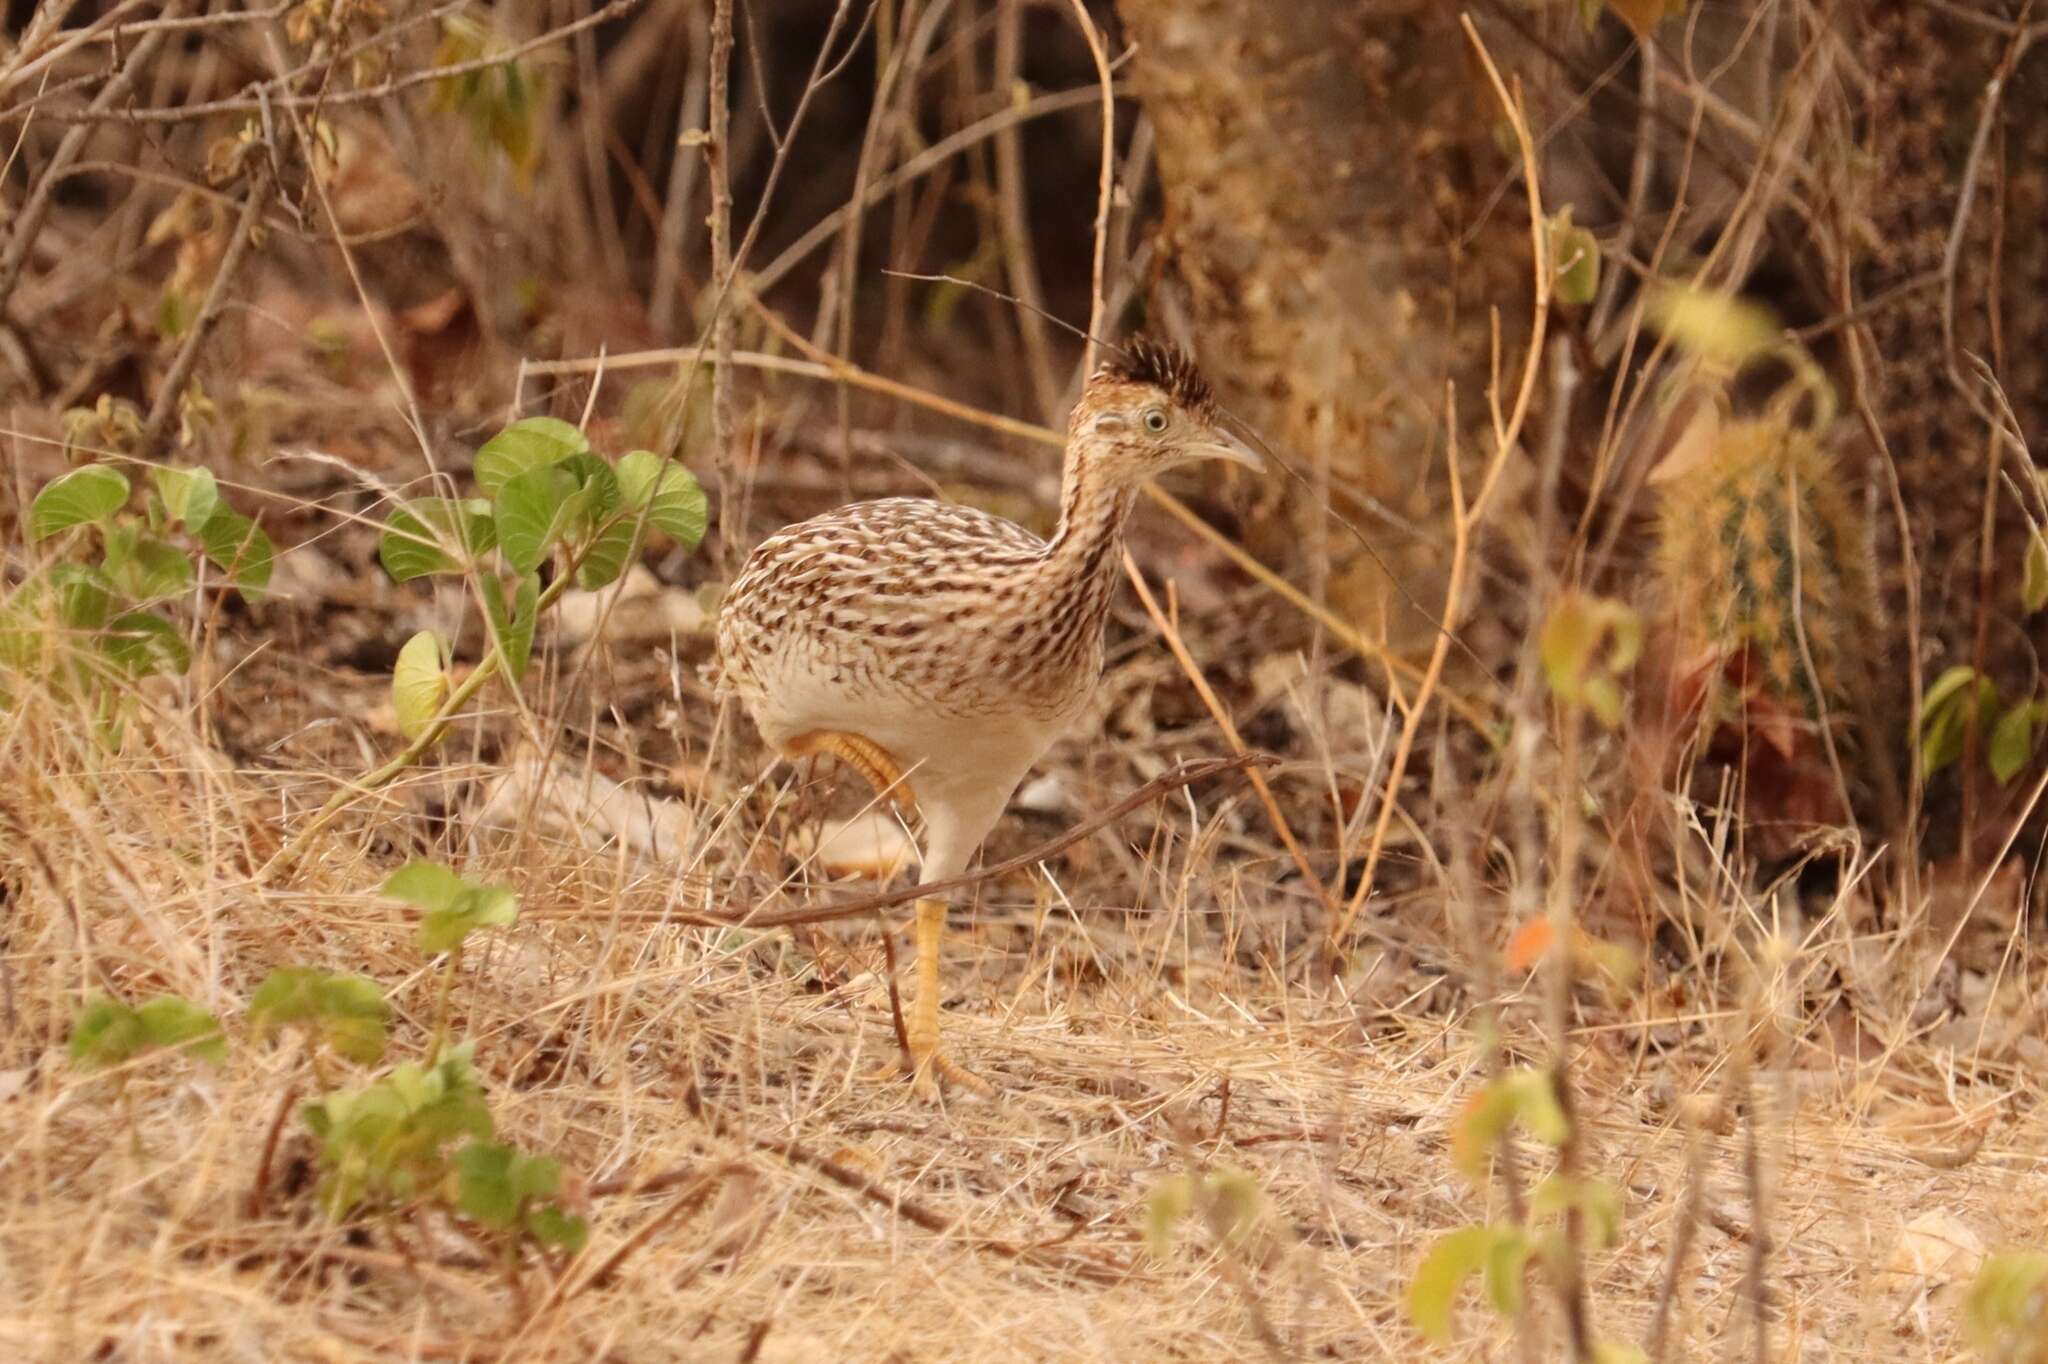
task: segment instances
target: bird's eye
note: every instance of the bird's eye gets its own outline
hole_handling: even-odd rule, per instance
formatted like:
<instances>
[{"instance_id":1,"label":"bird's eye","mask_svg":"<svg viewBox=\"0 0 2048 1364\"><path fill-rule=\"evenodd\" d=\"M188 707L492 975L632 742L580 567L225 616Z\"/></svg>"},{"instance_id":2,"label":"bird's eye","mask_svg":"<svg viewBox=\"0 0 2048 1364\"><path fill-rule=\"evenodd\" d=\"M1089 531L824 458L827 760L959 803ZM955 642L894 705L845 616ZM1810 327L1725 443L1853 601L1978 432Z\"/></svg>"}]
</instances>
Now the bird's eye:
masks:
<instances>
[{"instance_id":1,"label":"bird's eye","mask_svg":"<svg viewBox=\"0 0 2048 1364\"><path fill-rule=\"evenodd\" d=\"M1143 421L1147 430L1156 433L1163 432L1169 423L1164 411L1158 408L1150 408L1143 413Z\"/></svg>"}]
</instances>

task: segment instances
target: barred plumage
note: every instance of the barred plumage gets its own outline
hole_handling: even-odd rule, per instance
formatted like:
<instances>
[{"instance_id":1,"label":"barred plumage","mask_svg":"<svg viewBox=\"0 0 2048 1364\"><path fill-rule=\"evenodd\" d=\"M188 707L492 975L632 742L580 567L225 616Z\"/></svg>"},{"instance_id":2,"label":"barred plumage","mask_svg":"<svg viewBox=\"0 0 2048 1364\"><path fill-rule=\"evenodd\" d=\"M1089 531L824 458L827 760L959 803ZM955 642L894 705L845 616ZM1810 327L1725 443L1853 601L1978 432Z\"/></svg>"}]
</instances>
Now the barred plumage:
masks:
<instances>
[{"instance_id":1,"label":"barred plumage","mask_svg":"<svg viewBox=\"0 0 2048 1364\"><path fill-rule=\"evenodd\" d=\"M927 825L921 878L928 883L960 875L1028 769L1083 709L1102 668L1104 622L1115 588L1124 526L1139 487L1153 474L1188 459L1215 457L1259 467L1257 457L1215 426L1214 398L1190 358L1173 346L1136 339L1091 378L1071 418L1059 526L1050 540L975 509L925 499L891 498L846 506L788 528L758 545L721 603L717 634L719 685L743 702L767 742L786 756L832 751L880 785L912 792ZM965 1078L936 1054L936 989L924 989L910 1029L914 1060ZM920 973L934 986L942 902L920 903Z\"/></svg>"}]
</instances>

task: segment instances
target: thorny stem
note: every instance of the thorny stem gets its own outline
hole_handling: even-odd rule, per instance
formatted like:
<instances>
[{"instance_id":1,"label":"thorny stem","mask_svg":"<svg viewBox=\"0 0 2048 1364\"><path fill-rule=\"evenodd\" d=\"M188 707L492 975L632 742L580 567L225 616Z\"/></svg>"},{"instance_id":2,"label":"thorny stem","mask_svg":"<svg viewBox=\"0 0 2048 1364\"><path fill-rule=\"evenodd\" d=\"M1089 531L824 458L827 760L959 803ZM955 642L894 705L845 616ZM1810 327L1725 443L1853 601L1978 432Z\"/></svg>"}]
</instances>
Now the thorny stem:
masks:
<instances>
[{"instance_id":1,"label":"thorny stem","mask_svg":"<svg viewBox=\"0 0 2048 1364\"><path fill-rule=\"evenodd\" d=\"M1564 1221L1566 1251L1554 1268L1556 1288L1575 1360L1591 1359L1592 1343L1584 1280L1585 1238L1584 1214L1577 1187L1581 1162L1581 1131L1575 1111L1569 1073L1571 996L1573 987L1573 950L1577 929L1575 913L1582 818L1577 802L1581 779L1580 762L1583 716L1580 707L1564 707L1557 845L1550 889L1549 915L1551 932L1548 967L1547 1026L1551 1056L1551 1078L1555 1099L1565 1119L1564 1136L1557 1149L1557 1176L1565 1183L1567 1200Z\"/></svg>"}]
</instances>

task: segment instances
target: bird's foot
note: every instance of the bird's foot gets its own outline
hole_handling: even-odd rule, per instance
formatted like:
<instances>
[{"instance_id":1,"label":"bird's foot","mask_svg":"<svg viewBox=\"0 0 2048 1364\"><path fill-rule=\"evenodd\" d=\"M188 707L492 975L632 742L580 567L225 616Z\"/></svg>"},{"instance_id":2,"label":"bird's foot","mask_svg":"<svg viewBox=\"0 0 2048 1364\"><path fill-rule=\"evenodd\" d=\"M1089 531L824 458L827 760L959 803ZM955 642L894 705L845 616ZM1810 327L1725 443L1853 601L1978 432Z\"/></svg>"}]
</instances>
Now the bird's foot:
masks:
<instances>
[{"instance_id":1,"label":"bird's foot","mask_svg":"<svg viewBox=\"0 0 2048 1364\"><path fill-rule=\"evenodd\" d=\"M920 1047L914 1039L910 1046L908 1069L914 1092L926 1097L936 1093L941 1082L948 1086L966 1090L984 1098L993 1098L997 1092L995 1086L974 1072L956 1062L934 1041Z\"/></svg>"}]
</instances>

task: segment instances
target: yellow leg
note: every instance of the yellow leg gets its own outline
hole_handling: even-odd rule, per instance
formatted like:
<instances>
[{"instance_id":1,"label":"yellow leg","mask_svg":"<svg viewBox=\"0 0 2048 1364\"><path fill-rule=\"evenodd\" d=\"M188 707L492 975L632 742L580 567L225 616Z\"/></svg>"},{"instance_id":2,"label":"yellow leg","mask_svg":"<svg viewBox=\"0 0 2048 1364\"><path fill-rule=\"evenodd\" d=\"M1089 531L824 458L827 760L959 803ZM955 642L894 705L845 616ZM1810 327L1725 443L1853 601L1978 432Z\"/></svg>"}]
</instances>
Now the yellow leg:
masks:
<instances>
[{"instance_id":1,"label":"yellow leg","mask_svg":"<svg viewBox=\"0 0 2048 1364\"><path fill-rule=\"evenodd\" d=\"M985 1096L994 1093L991 1085L949 1058L940 1048L940 955L948 907L943 900L927 898L916 901L917 989L906 1028L914 1084L921 1089L929 1088L935 1079L959 1084Z\"/></svg>"},{"instance_id":2,"label":"yellow leg","mask_svg":"<svg viewBox=\"0 0 2048 1364\"><path fill-rule=\"evenodd\" d=\"M913 791L898 762L884 747L861 735L846 732L812 731L798 737L785 746L785 755L793 759L827 753L852 767L881 795L893 801L906 815L916 810Z\"/></svg>"},{"instance_id":3,"label":"yellow leg","mask_svg":"<svg viewBox=\"0 0 2048 1364\"><path fill-rule=\"evenodd\" d=\"M985 1095L995 1092L988 1083L951 1060L939 1047L940 957L947 907L943 900L921 898L916 906L917 989L905 1027L912 1080L919 1089L929 1089L937 1079L957 1084ZM785 754L792 759L827 753L852 767L881 795L894 801L906 814L916 810L912 789L895 757L882 746L859 734L821 730L803 734L785 746Z\"/></svg>"}]
</instances>

